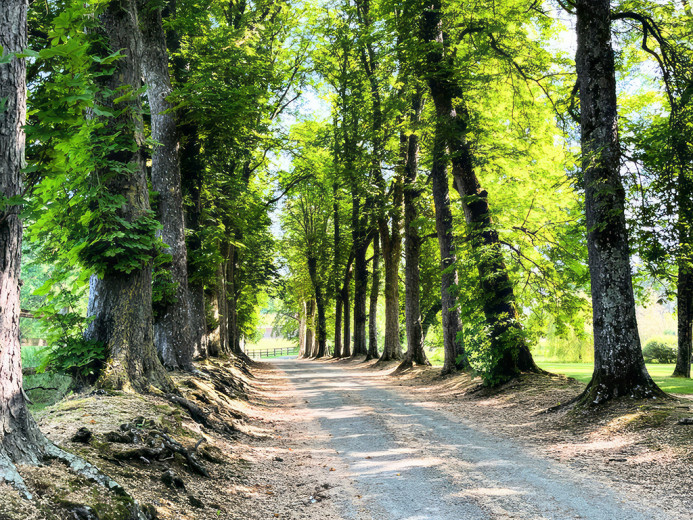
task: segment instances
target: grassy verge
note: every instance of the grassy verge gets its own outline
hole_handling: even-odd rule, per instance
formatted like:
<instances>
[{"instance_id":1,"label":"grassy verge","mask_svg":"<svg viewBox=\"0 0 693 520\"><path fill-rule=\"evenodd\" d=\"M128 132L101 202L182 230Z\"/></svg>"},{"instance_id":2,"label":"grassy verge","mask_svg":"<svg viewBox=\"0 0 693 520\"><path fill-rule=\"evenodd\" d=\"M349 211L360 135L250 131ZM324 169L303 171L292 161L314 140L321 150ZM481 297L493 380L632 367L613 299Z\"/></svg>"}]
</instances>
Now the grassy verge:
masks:
<instances>
[{"instance_id":1,"label":"grassy verge","mask_svg":"<svg viewBox=\"0 0 693 520\"><path fill-rule=\"evenodd\" d=\"M663 390L668 393L689 394L693 394L693 380L689 379L675 378L671 377L674 368L674 364L648 364L647 368L651 376L657 385ZM561 374L571 377L585 383L589 382L593 371L593 363L562 363L538 361L538 365L549 372Z\"/></svg>"},{"instance_id":2,"label":"grassy verge","mask_svg":"<svg viewBox=\"0 0 693 520\"><path fill-rule=\"evenodd\" d=\"M670 377L674 369L674 364L648 364L647 367L651 376L658 386L667 393L686 394L693 394L693 379L688 379L676 378ZM540 367L552 373L565 375L576 379L584 383L589 383L593 370L593 363L563 363L543 360L541 356L535 356L535 360ZM443 362L443 348L439 348L427 351L427 355L431 364L442 366Z\"/></svg>"}]
</instances>

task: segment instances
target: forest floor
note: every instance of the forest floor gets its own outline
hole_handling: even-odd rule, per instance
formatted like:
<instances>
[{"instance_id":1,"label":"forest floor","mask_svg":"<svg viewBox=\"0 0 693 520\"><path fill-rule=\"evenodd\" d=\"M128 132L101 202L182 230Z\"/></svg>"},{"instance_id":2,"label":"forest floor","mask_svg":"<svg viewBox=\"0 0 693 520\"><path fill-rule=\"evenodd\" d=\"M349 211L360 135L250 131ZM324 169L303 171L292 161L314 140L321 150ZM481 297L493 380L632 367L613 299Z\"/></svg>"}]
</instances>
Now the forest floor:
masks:
<instances>
[{"instance_id":1,"label":"forest floor","mask_svg":"<svg viewBox=\"0 0 693 520\"><path fill-rule=\"evenodd\" d=\"M153 517L163 520L213 519L375 519L380 520L511 519L687 519L693 503L693 426L678 425L678 418L693 416L693 401L686 398L664 402L624 403L588 413L544 411L579 394L582 384L561 376L527 376L496 390L483 389L466 374L441 379L437 368L424 367L393 375L393 366L377 368L357 360L316 362L281 359L251 367L252 374L233 362L202 362L198 375L174 375L184 398L198 408L194 414L164 396L91 393L73 395L37 413L42 430L57 444L86 458L120 483ZM0 486L0 520L40 519L115 520L122 518L122 503L55 462L39 468L20 467L35 500L28 502L7 486ZM179 454L146 451L166 436L184 449ZM185 452L208 471L209 476L198 475ZM93 434L86 442L73 438L81 427Z\"/></svg>"}]
</instances>

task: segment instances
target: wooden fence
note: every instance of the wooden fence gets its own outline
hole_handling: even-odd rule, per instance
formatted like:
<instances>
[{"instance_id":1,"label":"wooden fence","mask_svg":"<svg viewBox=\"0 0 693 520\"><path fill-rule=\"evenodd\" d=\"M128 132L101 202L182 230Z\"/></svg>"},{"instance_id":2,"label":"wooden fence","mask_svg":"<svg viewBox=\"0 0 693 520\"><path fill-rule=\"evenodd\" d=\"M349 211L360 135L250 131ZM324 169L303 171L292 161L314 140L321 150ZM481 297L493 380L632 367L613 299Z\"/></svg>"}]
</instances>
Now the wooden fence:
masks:
<instances>
[{"instance_id":1,"label":"wooden fence","mask_svg":"<svg viewBox=\"0 0 693 520\"><path fill-rule=\"evenodd\" d=\"M249 350L245 353L251 357L251 358L256 359L265 357L266 358L286 356L294 355L298 355L299 351L299 346L283 348L272 348L257 350Z\"/></svg>"}]
</instances>

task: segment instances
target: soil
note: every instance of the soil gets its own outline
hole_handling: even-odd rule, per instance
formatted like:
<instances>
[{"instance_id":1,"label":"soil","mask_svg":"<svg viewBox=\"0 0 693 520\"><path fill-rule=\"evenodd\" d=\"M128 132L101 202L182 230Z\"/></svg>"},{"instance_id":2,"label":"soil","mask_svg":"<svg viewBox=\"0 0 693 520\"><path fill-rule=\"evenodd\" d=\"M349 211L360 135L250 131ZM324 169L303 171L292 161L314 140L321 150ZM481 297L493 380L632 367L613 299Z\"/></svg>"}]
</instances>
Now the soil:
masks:
<instances>
[{"instance_id":1,"label":"soil","mask_svg":"<svg viewBox=\"0 0 693 520\"><path fill-rule=\"evenodd\" d=\"M626 402L581 413L568 408L546 414L548 408L568 401L582 390L582 384L561 376L526 376L497 390L480 389L478 381L465 374L440 379L437 368L424 367L393 375L395 365L377 370L359 360L319 362L283 360L252 366L252 375L232 362L210 361L199 364L199 375L174 374L183 396L209 414L205 425L192 419L188 411L164 396L93 393L74 395L36 414L42 430L58 445L85 458L120 483L146 510L160 519L317 519L572 518L606 518L621 506L628 514L610 518L685 518L693 505L693 426L678 425L678 419L693 416L693 401L680 395L672 401ZM84 506L102 520L122 518L119 499L78 477L56 461L39 468L19 468L36 498L29 503L8 486L0 486L0 520L87 518L74 513ZM180 453L151 459L123 459L123 452L143 447L141 442L110 442L126 423L148 440L162 432L195 456L209 473L208 477L197 474ZM512 476L513 469L491 469L500 459L498 453L517 464L530 465L539 460L535 473L539 481L549 474L556 476L536 487L537 498L515 493L520 487L535 486L535 481L508 481L499 486L503 472ZM443 444L434 434L452 430L451 446L474 441L482 458L459 461L457 451L442 453L437 446ZM184 488L166 485L161 478L169 470L183 481ZM87 444L70 440L82 426L93 433ZM600 501L594 510L580 494L596 492ZM576 514L566 516L549 502L559 495L559 505ZM446 496L427 510L431 497Z\"/></svg>"}]
</instances>

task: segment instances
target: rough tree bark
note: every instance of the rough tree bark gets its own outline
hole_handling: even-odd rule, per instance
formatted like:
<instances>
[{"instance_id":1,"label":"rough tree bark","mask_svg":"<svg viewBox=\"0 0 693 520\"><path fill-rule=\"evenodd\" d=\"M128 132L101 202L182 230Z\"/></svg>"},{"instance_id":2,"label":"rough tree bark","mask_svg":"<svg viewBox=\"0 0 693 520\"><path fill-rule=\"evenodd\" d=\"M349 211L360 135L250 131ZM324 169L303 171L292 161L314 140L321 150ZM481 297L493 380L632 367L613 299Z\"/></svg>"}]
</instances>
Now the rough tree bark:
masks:
<instances>
[{"instance_id":1,"label":"rough tree bark","mask_svg":"<svg viewBox=\"0 0 693 520\"><path fill-rule=\"evenodd\" d=\"M585 405L598 404L614 398L627 396L641 398L664 395L649 376L643 359L637 325L630 267L630 257L624 209L625 193L620 176L620 150L617 121L617 102L614 57L611 41L610 2L606 0L578 0L576 29L578 42L576 60L580 101L582 164L584 177L588 254L591 282L595 359L593 376L579 402Z\"/></svg>"},{"instance_id":2,"label":"rough tree bark","mask_svg":"<svg viewBox=\"0 0 693 520\"><path fill-rule=\"evenodd\" d=\"M378 347L377 315L378 297L380 289L380 273L379 262L381 254L379 237L376 234L373 239L372 275L371 280L371 289L369 303L369 317L368 321L369 337L369 346L366 361L378 358L379 354Z\"/></svg>"},{"instance_id":3,"label":"rough tree bark","mask_svg":"<svg viewBox=\"0 0 693 520\"><path fill-rule=\"evenodd\" d=\"M100 386L146 392L152 386L169 391L173 385L157 356L153 341L152 294L152 269L151 264L127 274L107 269L102 279L93 275L90 284L88 315L93 318L85 334L87 339L102 342L108 348L108 359L99 381ZM128 175L105 171L95 172L111 194L123 196L126 201L118 211L118 217L132 223L149 211L149 198L143 149L144 143L139 96L135 95L130 99L122 101L114 108L113 96L100 99L98 103L118 110L119 116L103 118L105 136L121 134L123 139L131 139L132 148L112 151L106 159L124 165L135 165ZM124 87L137 91L140 87L140 45L135 4L130 0L112 0L99 17L99 26L94 30L102 40L103 51L108 55L118 51L123 52L123 57L115 62L113 74L97 77L102 91L117 92Z\"/></svg>"},{"instance_id":4,"label":"rough tree bark","mask_svg":"<svg viewBox=\"0 0 693 520\"><path fill-rule=\"evenodd\" d=\"M418 170L419 139L415 128L407 138L407 151L404 175L404 229L405 251L405 322L407 338L407 351L399 369L410 368L413 364L430 365L424 350L422 320L420 308L420 268L421 242L416 221L418 217L418 200L420 196L420 191L416 186ZM417 88L412 97L410 120L414 127L418 124L423 107L423 95Z\"/></svg>"},{"instance_id":5,"label":"rough tree bark","mask_svg":"<svg viewBox=\"0 0 693 520\"><path fill-rule=\"evenodd\" d=\"M159 235L167 247L166 252L172 256L171 262L164 267L170 270L173 283L177 284L175 301L160 311L154 323L155 345L164 365L169 368L191 369L195 346L192 339L191 318L187 268L187 253L185 237L180 165L178 152L179 146L175 115L172 104L167 100L172 91L168 65L168 55L162 19L160 2L153 0L138 0L138 10L142 39L141 67L145 81L151 113L152 138L157 143L153 148L151 175L152 187L158 194L157 218L162 225Z\"/></svg>"},{"instance_id":6,"label":"rough tree bark","mask_svg":"<svg viewBox=\"0 0 693 520\"><path fill-rule=\"evenodd\" d=\"M207 348L207 329L205 307L205 291L203 282L190 276L195 271L195 266L191 265L189 253L201 250L200 221L202 210L202 180L203 166L200 160L201 154L201 145L198 129L186 108L178 112L178 126L177 133L180 144L179 155L180 180L182 191L189 196L191 203L184 211L185 227L192 231L188 237L186 248L188 287L188 295L190 314L190 332L193 345L193 354L195 358L205 358L209 354ZM189 72L189 66L182 57L176 56L172 61L173 78L180 84L186 83ZM170 26L166 32L166 45L171 54L177 53L181 47L179 34ZM164 14L176 17L176 0L169 0Z\"/></svg>"}]
</instances>

